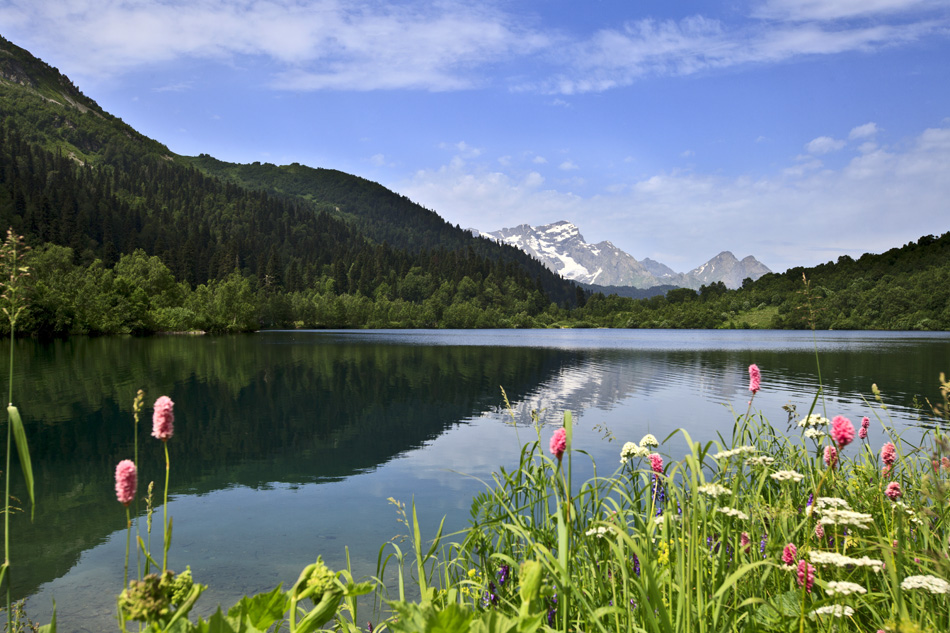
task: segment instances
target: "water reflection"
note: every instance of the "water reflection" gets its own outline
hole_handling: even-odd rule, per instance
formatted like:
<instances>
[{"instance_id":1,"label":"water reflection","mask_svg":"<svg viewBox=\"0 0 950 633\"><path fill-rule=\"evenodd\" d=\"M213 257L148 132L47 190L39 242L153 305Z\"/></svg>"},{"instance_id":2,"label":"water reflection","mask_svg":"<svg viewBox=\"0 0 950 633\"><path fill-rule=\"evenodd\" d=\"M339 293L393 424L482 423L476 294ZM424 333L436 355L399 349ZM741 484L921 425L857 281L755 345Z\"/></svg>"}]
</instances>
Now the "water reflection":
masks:
<instances>
[{"instance_id":1,"label":"water reflection","mask_svg":"<svg viewBox=\"0 0 950 633\"><path fill-rule=\"evenodd\" d=\"M702 441L730 432L733 416L723 404L744 411L748 399L746 367L754 361L763 369L763 390L754 401L778 427L785 427L783 404L808 410L817 387L815 344L810 333L584 331L490 332L265 333L255 336L74 339L43 344L17 342L16 399L27 421L36 477L38 507L33 525L23 514L13 518L15 596L33 595L30 611L42 617L56 596L62 631L76 630L111 614L124 554L124 514L112 495L114 464L133 454L132 399L137 388L148 389L147 403L164 393L176 401L176 435L170 443L175 540L172 568L191 565L198 579L213 586L201 601L205 608L294 579L300 568L319 554L341 565L344 545L370 574L379 546L399 530L385 499L417 500L424 519L435 523L445 513L456 528L465 525L469 500L482 484L457 473L486 477L493 469L516 461L519 443L532 440L531 411L539 411L542 423L557 424L566 409L578 420L577 441L607 468L613 467L620 446L603 440L605 427L622 443L650 431L661 438L680 425ZM936 397L936 377L950 355L948 336L819 334L819 360L830 414L866 415L871 382L879 383L899 424L914 424L913 397ZM144 419L140 427L140 481L163 480L163 458ZM504 386L520 428L506 427L499 386Z\"/></svg>"}]
</instances>

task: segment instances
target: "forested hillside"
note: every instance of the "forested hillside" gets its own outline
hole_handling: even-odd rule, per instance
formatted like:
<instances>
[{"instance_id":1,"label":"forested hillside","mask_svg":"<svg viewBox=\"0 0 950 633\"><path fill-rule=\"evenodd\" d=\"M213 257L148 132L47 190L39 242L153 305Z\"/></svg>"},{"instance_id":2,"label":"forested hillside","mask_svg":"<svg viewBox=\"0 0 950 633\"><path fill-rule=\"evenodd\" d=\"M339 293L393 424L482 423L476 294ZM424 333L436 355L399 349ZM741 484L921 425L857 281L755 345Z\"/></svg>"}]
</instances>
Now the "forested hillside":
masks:
<instances>
[{"instance_id":1,"label":"forested hillside","mask_svg":"<svg viewBox=\"0 0 950 633\"><path fill-rule=\"evenodd\" d=\"M103 111L62 75L4 39L0 44L0 225L11 227L36 248L33 305L25 322L32 331L56 333L77 332L152 331L156 329L246 329L304 321L313 327L366 325L365 305L352 314L351 306L338 306L340 296L359 303L397 302L395 321L386 305L376 325L440 325L444 311L456 302L469 302L465 314L491 307L490 322L502 326L508 317L534 317L556 300L568 304L577 298L576 288L517 250L474 238L434 214L366 180L329 170L322 190L301 197L274 187L247 187L208 175ZM118 284L122 257L145 261L179 288L175 297L158 301L166 313L174 307L174 319L155 313L148 296L143 319L113 317L135 289ZM253 307L243 318L201 318L201 305L188 306L187 298L226 282L239 285ZM308 293L313 309L291 309L295 293ZM52 284L67 276L82 277L62 289L66 296L51 291ZM85 306L91 293L109 296L92 308ZM366 226L378 227L370 236L364 233ZM81 287L86 290L74 297L68 294ZM442 305L430 305L437 293ZM56 270L53 280L42 276Z\"/></svg>"}]
</instances>

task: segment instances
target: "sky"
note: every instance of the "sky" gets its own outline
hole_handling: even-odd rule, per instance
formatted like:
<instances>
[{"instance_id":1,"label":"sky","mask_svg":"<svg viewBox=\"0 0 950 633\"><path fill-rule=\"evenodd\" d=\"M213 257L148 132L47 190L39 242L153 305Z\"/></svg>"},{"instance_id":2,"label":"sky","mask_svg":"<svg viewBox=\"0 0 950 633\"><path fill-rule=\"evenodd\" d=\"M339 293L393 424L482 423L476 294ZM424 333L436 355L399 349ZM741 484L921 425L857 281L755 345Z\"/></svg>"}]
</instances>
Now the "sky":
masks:
<instances>
[{"instance_id":1,"label":"sky","mask_svg":"<svg viewBox=\"0 0 950 633\"><path fill-rule=\"evenodd\" d=\"M180 155L208 154L230 162L298 163L356 174L397 191L461 227L488 230L572 220L589 243L607 240L640 260L648 257L685 272L727 249L740 258L752 255L776 272L887 249L950 230L950 0L733 0L713 3L690 0L396 0L0 0L0 34L60 70L100 106Z\"/></svg>"}]
</instances>

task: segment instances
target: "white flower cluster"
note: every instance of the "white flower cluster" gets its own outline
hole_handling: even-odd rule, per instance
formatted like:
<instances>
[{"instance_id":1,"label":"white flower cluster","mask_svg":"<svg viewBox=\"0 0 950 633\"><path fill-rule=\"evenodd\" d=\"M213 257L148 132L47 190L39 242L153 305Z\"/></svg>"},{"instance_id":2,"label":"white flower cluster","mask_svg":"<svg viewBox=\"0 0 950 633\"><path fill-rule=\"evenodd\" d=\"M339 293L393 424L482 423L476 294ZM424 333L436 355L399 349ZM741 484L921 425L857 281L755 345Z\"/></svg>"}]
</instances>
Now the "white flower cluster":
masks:
<instances>
[{"instance_id":1,"label":"white flower cluster","mask_svg":"<svg viewBox=\"0 0 950 633\"><path fill-rule=\"evenodd\" d=\"M651 434L646 434L640 441L639 445L644 448L655 447L660 446L655 436Z\"/></svg>"},{"instance_id":2,"label":"white flower cluster","mask_svg":"<svg viewBox=\"0 0 950 633\"><path fill-rule=\"evenodd\" d=\"M804 435L806 438L815 439L819 439L827 435L825 432L816 429L810 428L804 431Z\"/></svg>"},{"instance_id":3,"label":"white flower cluster","mask_svg":"<svg viewBox=\"0 0 950 633\"><path fill-rule=\"evenodd\" d=\"M940 578L930 575L917 575L906 577L901 583L901 590L923 589L933 594L945 594L950 593L950 583Z\"/></svg>"},{"instance_id":4,"label":"white flower cluster","mask_svg":"<svg viewBox=\"0 0 950 633\"><path fill-rule=\"evenodd\" d=\"M599 526L587 530L586 535L589 536L593 536L599 538L603 538L611 533L611 528L604 526Z\"/></svg>"},{"instance_id":5,"label":"white flower cluster","mask_svg":"<svg viewBox=\"0 0 950 633\"><path fill-rule=\"evenodd\" d=\"M830 508L837 508L851 510L849 503L844 499L833 497L818 497L815 501L815 506L817 509Z\"/></svg>"},{"instance_id":6,"label":"white flower cluster","mask_svg":"<svg viewBox=\"0 0 950 633\"><path fill-rule=\"evenodd\" d=\"M910 522L919 525L923 525L923 521L916 515L915 511L902 501L895 501L892 505L902 508L909 517Z\"/></svg>"},{"instance_id":7,"label":"white flower cluster","mask_svg":"<svg viewBox=\"0 0 950 633\"><path fill-rule=\"evenodd\" d=\"M718 512L744 520L748 520L749 516L745 513L737 509L732 508L728 507L722 507L717 509Z\"/></svg>"},{"instance_id":8,"label":"white flower cluster","mask_svg":"<svg viewBox=\"0 0 950 633\"><path fill-rule=\"evenodd\" d=\"M804 475L793 470L780 470L770 475L770 477L777 481L791 481L800 482L804 479Z\"/></svg>"},{"instance_id":9,"label":"white flower cluster","mask_svg":"<svg viewBox=\"0 0 950 633\"><path fill-rule=\"evenodd\" d=\"M817 511L823 515L818 522L823 525L849 525L858 528L865 529L871 526L873 519L872 515L844 509L824 508Z\"/></svg>"},{"instance_id":10,"label":"white flower cluster","mask_svg":"<svg viewBox=\"0 0 950 633\"><path fill-rule=\"evenodd\" d=\"M776 460L772 457L763 455L761 456L756 456L746 459L745 464L747 466L753 467L760 466L767 466L772 465Z\"/></svg>"},{"instance_id":11,"label":"white flower cluster","mask_svg":"<svg viewBox=\"0 0 950 633\"><path fill-rule=\"evenodd\" d=\"M724 495L731 495L733 491L717 483L708 483L698 486L697 490L700 492L715 498Z\"/></svg>"},{"instance_id":12,"label":"white flower cluster","mask_svg":"<svg viewBox=\"0 0 950 633\"><path fill-rule=\"evenodd\" d=\"M861 558L853 558L834 552L829 552L814 550L808 552L812 563L819 565L833 565L839 567L843 567L851 565L858 567L869 567L875 572L880 572L884 565L883 561L864 556Z\"/></svg>"},{"instance_id":13,"label":"white flower cluster","mask_svg":"<svg viewBox=\"0 0 950 633\"><path fill-rule=\"evenodd\" d=\"M757 449L753 446L741 446L730 450L718 452L712 457L717 460L722 460L731 458L738 455L757 452Z\"/></svg>"},{"instance_id":14,"label":"white flower cluster","mask_svg":"<svg viewBox=\"0 0 950 633\"><path fill-rule=\"evenodd\" d=\"M845 596L857 593L858 594L864 594L868 591L862 586L855 583L844 581L831 581L827 583L826 592L829 595L838 595Z\"/></svg>"},{"instance_id":15,"label":"white flower cluster","mask_svg":"<svg viewBox=\"0 0 950 633\"><path fill-rule=\"evenodd\" d=\"M816 414L811 414L799 421L797 425L799 428L804 427L826 426L831 423L828 419Z\"/></svg>"},{"instance_id":16,"label":"white flower cluster","mask_svg":"<svg viewBox=\"0 0 950 633\"><path fill-rule=\"evenodd\" d=\"M672 520L681 520L681 516L674 514L666 515L668 514L663 514L656 516L653 520L654 525L662 525L664 522L667 516Z\"/></svg>"},{"instance_id":17,"label":"white flower cluster","mask_svg":"<svg viewBox=\"0 0 950 633\"><path fill-rule=\"evenodd\" d=\"M840 618L843 617L851 617L854 613L854 609L850 607L842 605L827 605L829 606L820 607L809 613L809 617L813 620L817 619L818 616L829 615Z\"/></svg>"},{"instance_id":18,"label":"white flower cluster","mask_svg":"<svg viewBox=\"0 0 950 633\"><path fill-rule=\"evenodd\" d=\"M647 457L651 452L646 448L638 445L632 442L626 442L623 446L620 454L621 456L620 463L625 464L629 459Z\"/></svg>"}]
</instances>

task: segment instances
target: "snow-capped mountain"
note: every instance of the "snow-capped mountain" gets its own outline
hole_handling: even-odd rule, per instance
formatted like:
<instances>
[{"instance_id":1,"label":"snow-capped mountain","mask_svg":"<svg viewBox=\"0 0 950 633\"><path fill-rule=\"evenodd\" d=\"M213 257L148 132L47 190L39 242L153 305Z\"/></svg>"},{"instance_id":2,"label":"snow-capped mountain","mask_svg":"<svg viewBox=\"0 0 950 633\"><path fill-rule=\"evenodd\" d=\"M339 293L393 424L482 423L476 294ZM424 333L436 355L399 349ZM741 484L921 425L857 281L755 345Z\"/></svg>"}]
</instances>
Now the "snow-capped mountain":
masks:
<instances>
[{"instance_id":1,"label":"snow-capped mountain","mask_svg":"<svg viewBox=\"0 0 950 633\"><path fill-rule=\"evenodd\" d=\"M514 246L537 258L549 268L563 277L580 283L604 286L631 286L639 288L667 285L695 288L721 280L727 287L738 288L746 276L756 279L770 270L751 256L739 261L728 251L721 253L701 266L688 273L678 273L658 262L648 259L641 262L607 241L591 245L585 241L577 226L570 222L562 221L536 227L525 224L488 233L472 232Z\"/></svg>"}]
</instances>

